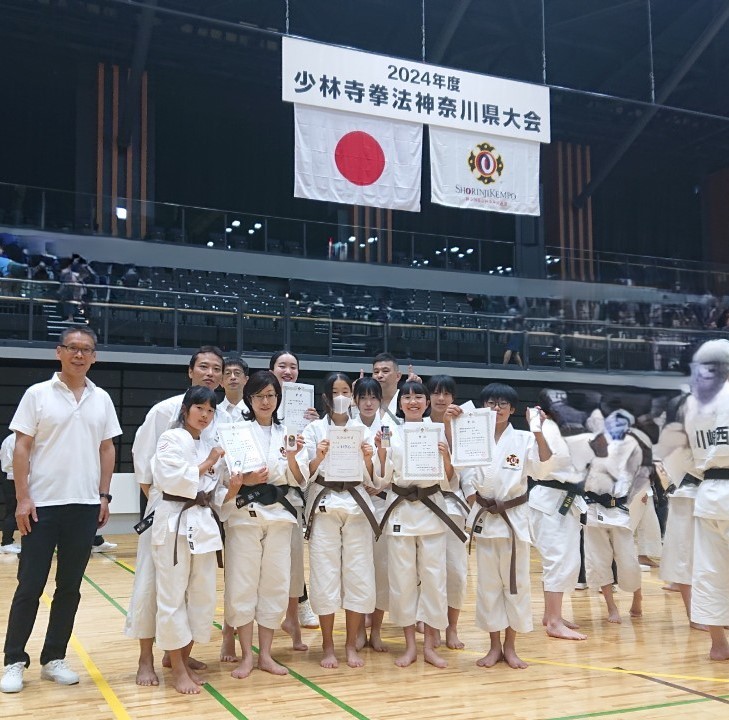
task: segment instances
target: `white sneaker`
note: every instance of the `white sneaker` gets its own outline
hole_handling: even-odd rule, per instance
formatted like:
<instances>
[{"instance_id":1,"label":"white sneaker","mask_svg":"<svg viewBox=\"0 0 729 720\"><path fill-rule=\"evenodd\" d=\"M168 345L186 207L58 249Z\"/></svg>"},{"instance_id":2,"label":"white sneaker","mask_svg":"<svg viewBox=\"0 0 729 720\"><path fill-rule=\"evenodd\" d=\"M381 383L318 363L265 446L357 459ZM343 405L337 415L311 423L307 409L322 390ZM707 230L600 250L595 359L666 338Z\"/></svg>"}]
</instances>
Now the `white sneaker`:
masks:
<instances>
[{"instance_id":1,"label":"white sneaker","mask_svg":"<svg viewBox=\"0 0 729 720\"><path fill-rule=\"evenodd\" d=\"M6 666L5 665L3 677L0 681L0 690L4 693L19 693L23 688L23 675L26 665L22 662L17 662Z\"/></svg>"},{"instance_id":2,"label":"white sneaker","mask_svg":"<svg viewBox=\"0 0 729 720\"><path fill-rule=\"evenodd\" d=\"M306 601L298 604L298 617L300 626L309 629L314 629L319 628L319 621L317 616L313 612L308 598Z\"/></svg>"},{"instance_id":3,"label":"white sneaker","mask_svg":"<svg viewBox=\"0 0 729 720\"><path fill-rule=\"evenodd\" d=\"M114 550L118 545L105 540L104 542L97 546L92 546L92 553L99 553Z\"/></svg>"},{"instance_id":4,"label":"white sneaker","mask_svg":"<svg viewBox=\"0 0 729 720\"><path fill-rule=\"evenodd\" d=\"M16 544L12 543L10 544L0 546L0 553L13 554L20 554L22 548Z\"/></svg>"},{"instance_id":5,"label":"white sneaker","mask_svg":"<svg viewBox=\"0 0 729 720\"><path fill-rule=\"evenodd\" d=\"M69 668L66 659L57 659L49 662L42 666L41 671L41 678L53 681L63 685L71 685L79 683L79 675Z\"/></svg>"}]
</instances>

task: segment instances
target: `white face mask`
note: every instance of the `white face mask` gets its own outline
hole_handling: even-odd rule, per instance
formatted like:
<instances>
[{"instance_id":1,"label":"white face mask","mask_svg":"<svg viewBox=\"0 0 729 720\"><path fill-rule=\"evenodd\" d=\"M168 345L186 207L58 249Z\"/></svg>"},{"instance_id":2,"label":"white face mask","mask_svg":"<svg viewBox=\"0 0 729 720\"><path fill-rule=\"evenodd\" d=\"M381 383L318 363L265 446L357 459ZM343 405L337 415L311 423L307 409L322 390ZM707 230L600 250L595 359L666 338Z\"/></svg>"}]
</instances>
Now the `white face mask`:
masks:
<instances>
[{"instance_id":1,"label":"white face mask","mask_svg":"<svg viewBox=\"0 0 729 720\"><path fill-rule=\"evenodd\" d=\"M337 396L333 398L333 409L334 413L339 414L343 414L347 413L351 405L351 398L347 396Z\"/></svg>"}]
</instances>

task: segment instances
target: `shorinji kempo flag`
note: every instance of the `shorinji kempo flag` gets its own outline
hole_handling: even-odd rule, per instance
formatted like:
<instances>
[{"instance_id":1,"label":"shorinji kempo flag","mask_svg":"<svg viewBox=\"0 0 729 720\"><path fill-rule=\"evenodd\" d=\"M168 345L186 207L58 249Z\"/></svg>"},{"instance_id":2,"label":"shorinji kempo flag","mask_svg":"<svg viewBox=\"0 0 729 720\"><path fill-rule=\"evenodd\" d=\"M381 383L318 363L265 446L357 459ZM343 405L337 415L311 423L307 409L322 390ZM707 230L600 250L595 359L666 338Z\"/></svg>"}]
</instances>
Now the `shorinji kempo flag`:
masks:
<instances>
[{"instance_id":1,"label":"shorinji kempo flag","mask_svg":"<svg viewBox=\"0 0 729 720\"><path fill-rule=\"evenodd\" d=\"M296 197L348 204L413 211L420 211L421 166L422 158L422 125L340 111L327 110L295 104L295 176L294 193Z\"/></svg>"}]
</instances>

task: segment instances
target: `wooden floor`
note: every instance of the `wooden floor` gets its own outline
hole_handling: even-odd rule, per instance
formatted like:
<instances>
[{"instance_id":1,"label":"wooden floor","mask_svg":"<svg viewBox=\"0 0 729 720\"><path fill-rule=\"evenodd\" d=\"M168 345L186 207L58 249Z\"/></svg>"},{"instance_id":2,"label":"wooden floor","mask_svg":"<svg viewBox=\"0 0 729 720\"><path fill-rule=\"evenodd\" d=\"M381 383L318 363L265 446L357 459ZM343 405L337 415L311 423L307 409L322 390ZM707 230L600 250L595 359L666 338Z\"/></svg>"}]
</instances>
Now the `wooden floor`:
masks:
<instances>
[{"instance_id":1,"label":"wooden floor","mask_svg":"<svg viewBox=\"0 0 729 720\"><path fill-rule=\"evenodd\" d=\"M523 671L512 670L502 663L490 670L475 667L475 661L487 650L487 637L474 627L475 557L471 558L468 604L461 617L460 634L467 646L463 651L442 650L450 666L441 671L419 662L407 669L395 668L392 657L403 648L401 631L385 623L384 632L390 652L382 655L365 649L366 666L362 669L322 670L319 631L304 631L304 639L312 648L304 654L292 651L286 635L277 632L273 654L292 671L283 679L256 671L247 680L234 680L229 674L232 667L218 662L220 630L215 628L211 644L197 647L194 655L210 664L201 696L183 697L171 688L163 671L159 688L139 688L134 684L137 644L123 637L122 629L133 580L136 536L108 537L119 544L117 553L91 556L82 589L82 599L68 656L71 666L82 674L79 686L63 687L40 680L37 660L48 615L48 597L44 597L29 648L33 663L25 673L26 689L18 695L0 695L0 718L85 718L185 718L270 720L325 717L387 720L439 718L454 720L493 717L532 720L561 720L597 717L647 719L684 718L695 712L703 719L729 717L729 664L708 661L708 635L688 628L679 594L663 591L655 570L643 574L645 602L643 619L628 619L629 595L616 594L624 617L622 625L607 624L602 596L588 591L575 592L565 604L565 616L575 618L589 637L584 643L549 639L541 629L542 599L538 556L532 556L532 580L535 632L519 638L518 649L531 666ZM16 557L0 554L0 620L3 639L9 604L15 585ZM343 647L343 618L338 617L336 637ZM222 610L218 608L216 622L222 622Z\"/></svg>"}]
</instances>

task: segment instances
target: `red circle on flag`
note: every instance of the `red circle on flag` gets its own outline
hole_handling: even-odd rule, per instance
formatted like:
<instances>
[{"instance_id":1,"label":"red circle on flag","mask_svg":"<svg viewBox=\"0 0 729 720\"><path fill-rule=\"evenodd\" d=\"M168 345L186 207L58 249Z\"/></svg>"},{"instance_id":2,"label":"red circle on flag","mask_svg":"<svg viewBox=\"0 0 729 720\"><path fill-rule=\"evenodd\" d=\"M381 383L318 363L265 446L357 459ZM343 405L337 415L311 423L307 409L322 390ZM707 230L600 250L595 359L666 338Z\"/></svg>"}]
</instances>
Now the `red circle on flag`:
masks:
<instances>
[{"instance_id":1,"label":"red circle on flag","mask_svg":"<svg viewBox=\"0 0 729 720\"><path fill-rule=\"evenodd\" d=\"M354 131L346 134L339 141L335 149L335 160L338 170L347 180L356 185L362 186L374 184L383 173L385 166L385 156L382 147L374 137L364 131Z\"/></svg>"}]
</instances>

